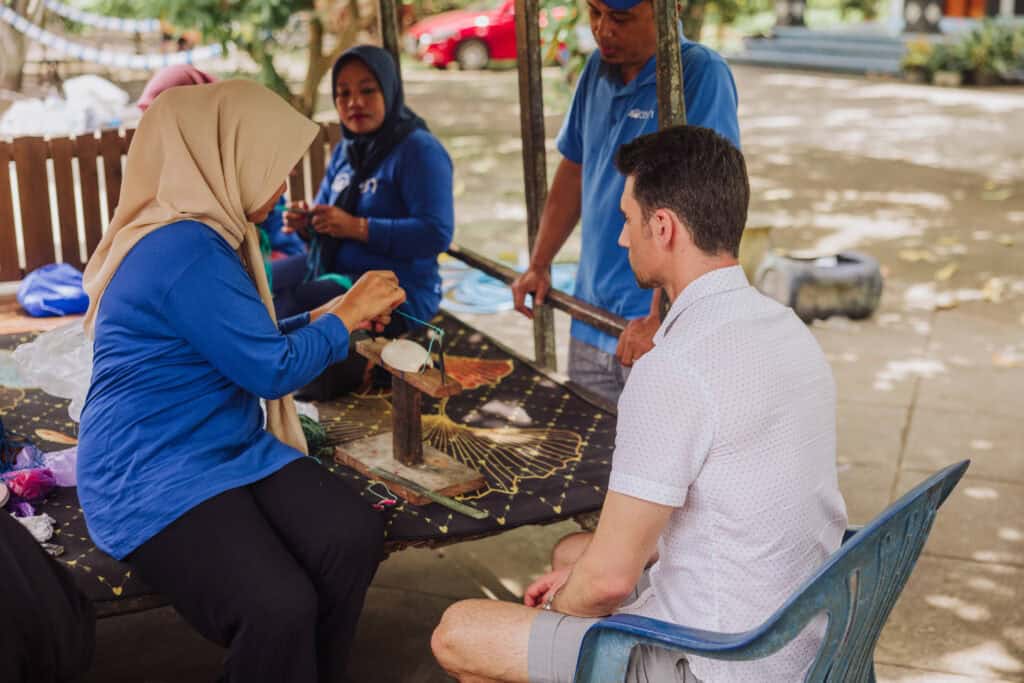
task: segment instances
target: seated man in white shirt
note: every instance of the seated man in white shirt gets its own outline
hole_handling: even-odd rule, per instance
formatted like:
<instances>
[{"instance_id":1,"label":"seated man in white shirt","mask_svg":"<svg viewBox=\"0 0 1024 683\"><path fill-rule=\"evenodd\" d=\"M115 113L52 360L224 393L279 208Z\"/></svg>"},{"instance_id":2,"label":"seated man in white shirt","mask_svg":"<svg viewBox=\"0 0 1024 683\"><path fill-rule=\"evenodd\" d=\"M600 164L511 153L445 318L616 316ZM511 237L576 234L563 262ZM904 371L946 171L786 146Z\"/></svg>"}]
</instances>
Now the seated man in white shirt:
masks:
<instances>
[{"instance_id":1,"label":"seated man in white shirt","mask_svg":"<svg viewBox=\"0 0 1024 683\"><path fill-rule=\"evenodd\" d=\"M716 632L739 633L762 623L839 547L847 518L836 475L835 389L831 371L815 339L792 311L765 297L749 285L736 259L750 196L744 158L726 139L706 128L683 126L641 137L619 149L616 164L627 179L620 203L625 220L620 239L640 285L664 288L673 304L654 340L656 346L636 363L619 401L616 443L607 495L595 534L572 534L555 547L552 570L528 587L523 605L472 599L451 605L435 632L431 644L439 663L460 681L572 682L582 636L596 619L622 611ZM644 646L633 651L628 680L644 683L747 681L791 683L802 679L820 645L825 623L822 615L777 654L755 662L725 662Z\"/></svg>"}]
</instances>

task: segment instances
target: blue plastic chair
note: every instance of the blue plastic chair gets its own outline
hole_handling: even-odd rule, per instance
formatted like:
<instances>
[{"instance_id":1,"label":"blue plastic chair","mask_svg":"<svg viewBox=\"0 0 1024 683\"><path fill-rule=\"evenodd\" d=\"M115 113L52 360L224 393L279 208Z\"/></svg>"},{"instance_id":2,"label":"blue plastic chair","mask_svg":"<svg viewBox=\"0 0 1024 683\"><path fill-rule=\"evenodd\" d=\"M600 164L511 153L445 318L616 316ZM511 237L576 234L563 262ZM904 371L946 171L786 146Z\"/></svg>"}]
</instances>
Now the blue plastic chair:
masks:
<instances>
[{"instance_id":1,"label":"blue plastic chair","mask_svg":"<svg viewBox=\"0 0 1024 683\"><path fill-rule=\"evenodd\" d=\"M586 632L581 648L575 678L575 683L619 683L625 680L631 650L637 645L647 644L721 660L755 660L773 654L795 638L810 620L823 611L829 615L824 641L804 680L809 683L874 683L873 654L878 637L924 546L937 511L969 467L969 459L943 469L910 491L864 528L848 530L841 548L778 610L760 626L741 634L725 634L692 629L653 619L629 615L617 615L599 621Z\"/></svg>"}]
</instances>

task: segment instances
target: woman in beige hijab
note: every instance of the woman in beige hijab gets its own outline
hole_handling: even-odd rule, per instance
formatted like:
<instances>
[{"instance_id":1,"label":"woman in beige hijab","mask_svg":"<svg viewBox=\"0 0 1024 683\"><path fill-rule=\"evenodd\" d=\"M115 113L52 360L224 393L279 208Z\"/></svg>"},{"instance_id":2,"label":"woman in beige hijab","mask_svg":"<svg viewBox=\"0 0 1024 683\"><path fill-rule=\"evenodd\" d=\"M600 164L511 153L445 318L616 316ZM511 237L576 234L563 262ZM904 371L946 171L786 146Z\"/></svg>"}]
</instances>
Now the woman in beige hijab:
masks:
<instances>
[{"instance_id":1,"label":"woman in beige hijab","mask_svg":"<svg viewBox=\"0 0 1024 683\"><path fill-rule=\"evenodd\" d=\"M283 181L313 140L317 127L265 88L248 81L228 81L169 90L156 98L142 120L129 150L120 202L107 233L85 271L85 286L91 299L85 328L95 336L93 377L82 415L79 449L79 496L93 540L104 551L131 564L144 582L167 598L204 636L228 648L226 681L343 681L347 654L368 585L382 556L383 526L379 516L339 479L305 456L305 444L290 393L345 357L352 329L385 324L405 296L392 272L369 272L345 295L307 314L275 323L254 222L263 220L283 190ZM258 399L267 399L266 429Z\"/></svg>"}]
</instances>

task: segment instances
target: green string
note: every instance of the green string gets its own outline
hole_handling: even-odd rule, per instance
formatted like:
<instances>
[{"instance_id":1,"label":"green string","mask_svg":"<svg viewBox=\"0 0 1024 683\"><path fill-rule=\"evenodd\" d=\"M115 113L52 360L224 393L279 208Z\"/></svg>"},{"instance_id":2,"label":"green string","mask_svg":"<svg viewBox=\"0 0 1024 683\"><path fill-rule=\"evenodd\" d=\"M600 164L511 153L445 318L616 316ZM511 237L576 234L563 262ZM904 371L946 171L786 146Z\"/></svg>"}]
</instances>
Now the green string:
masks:
<instances>
[{"instance_id":1,"label":"green string","mask_svg":"<svg viewBox=\"0 0 1024 683\"><path fill-rule=\"evenodd\" d=\"M397 309L396 308L393 312L413 322L428 328L432 330L442 337L444 334L444 330L428 322L419 319L409 314Z\"/></svg>"},{"instance_id":2,"label":"green string","mask_svg":"<svg viewBox=\"0 0 1024 683\"><path fill-rule=\"evenodd\" d=\"M395 308L394 312L410 321L423 326L436 333L429 336L430 341L427 350L428 356L432 356L435 342L439 344L443 341L444 334L444 330L428 322L419 319L409 314Z\"/></svg>"},{"instance_id":3,"label":"green string","mask_svg":"<svg viewBox=\"0 0 1024 683\"><path fill-rule=\"evenodd\" d=\"M305 415L299 415L299 420L307 445L310 456L319 461L319 456L330 452L330 439L325 429L320 423Z\"/></svg>"}]
</instances>

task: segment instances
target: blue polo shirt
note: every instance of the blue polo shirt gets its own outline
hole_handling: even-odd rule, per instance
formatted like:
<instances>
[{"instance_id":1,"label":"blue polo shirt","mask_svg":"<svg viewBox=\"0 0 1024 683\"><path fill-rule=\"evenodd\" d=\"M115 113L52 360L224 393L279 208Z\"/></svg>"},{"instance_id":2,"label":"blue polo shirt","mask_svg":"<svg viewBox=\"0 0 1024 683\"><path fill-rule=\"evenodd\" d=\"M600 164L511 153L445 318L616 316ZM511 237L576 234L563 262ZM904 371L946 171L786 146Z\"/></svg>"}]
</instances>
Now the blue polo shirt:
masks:
<instances>
[{"instance_id":1,"label":"blue polo shirt","mask_svg":"<svg viewBox=\"0 0 1024 683\"><path fill-rule=\"evenodd\" d=\"M639 74L629 84L623 84L616 70L601 62L599 51L595 51L589 58L579 79L570 108L557 139L558 150L566 159L582 165L582 232L581 251L575 291L576 297L626 318L642 317L650 311L651 291L639 288L629 264L627 250L617 244L623 220L619 205L625 181L613 163L619 146L640 136L658 130L656 79L656 60L652 57ZM739 148L736 87L729 67L716 52L684 38L681 42L685 102L688 124L712 128ZM570 333L578 339L611 354L615 351L617 339L574 319Z\"/></svg>"}]
</instances>

